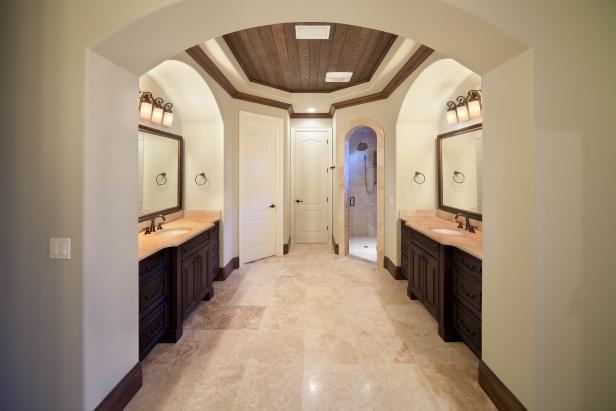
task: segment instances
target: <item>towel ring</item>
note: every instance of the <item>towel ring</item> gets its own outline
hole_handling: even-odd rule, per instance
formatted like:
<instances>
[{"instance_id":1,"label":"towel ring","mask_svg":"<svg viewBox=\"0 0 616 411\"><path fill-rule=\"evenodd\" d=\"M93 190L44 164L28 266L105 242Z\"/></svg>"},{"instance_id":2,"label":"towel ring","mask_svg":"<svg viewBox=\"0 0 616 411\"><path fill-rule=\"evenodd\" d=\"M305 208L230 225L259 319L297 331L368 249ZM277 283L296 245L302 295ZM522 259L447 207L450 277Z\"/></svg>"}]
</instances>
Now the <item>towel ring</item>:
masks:
<instances>
[{"instance_id":1,"label":"towel ring","mask_svg":"<svg viewBox=\"0 0 616 411\"><path fill-rule=\"evenodd\" d=\"M425 181L425 175L422 173L418 171L415 171L413 179L414 179L415 183L422 185Z\"/></svg>"},{"instance_id":2,"label":"towel ring","mask_svg":"<svg viewBox=\"0 0 616 411\"><path fill-rule=\"evenodd\" d=\"M206 184L208 180L204 172L201 172L195 176L194 180L197 185L201 186ZM200 177L202 178L199 178Z\"/></svg>"},{"instance_id":3,"label":"towel ring","mask_svg":"<svg viewBox=\"0 0 616 411\"><path fill-rule=\"evenodd\" d=\"M460 184L464 182L465 181L465 177L463 173L456 170L454 170L453 175L453 181L458 184Z\"/></svg>"},{"instance_id":4,"label":"towel ring","mask_svg":"<svg viewBox=\"0 0 616 411\"><path fill-rule=\"evenodd\" d=\"M167 176L166 172L162 172L158 174L155 176L156 182L159 186L165 185L167 182Z\"/></svg>"}]
</instances>

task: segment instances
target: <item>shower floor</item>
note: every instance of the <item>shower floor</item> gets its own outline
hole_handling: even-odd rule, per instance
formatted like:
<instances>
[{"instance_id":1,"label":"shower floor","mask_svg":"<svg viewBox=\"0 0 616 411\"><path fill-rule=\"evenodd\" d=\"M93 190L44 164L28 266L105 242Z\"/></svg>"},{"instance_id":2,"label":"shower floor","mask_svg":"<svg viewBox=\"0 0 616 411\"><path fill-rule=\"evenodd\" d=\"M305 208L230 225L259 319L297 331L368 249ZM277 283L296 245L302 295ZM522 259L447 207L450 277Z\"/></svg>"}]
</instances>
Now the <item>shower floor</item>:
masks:
<instances>
[{"instance_id":1,"label":"shower floor","mask_svg":"<svg viewBox=\"0 0 616 411\"><path fill-rule=\"evenodd\" d=\"M370 237L351 237L349 240L349 254L360 258L375 262L377 261L377 257L376 246L377 243L376 238Z\"/></svg>"}]
</instances>

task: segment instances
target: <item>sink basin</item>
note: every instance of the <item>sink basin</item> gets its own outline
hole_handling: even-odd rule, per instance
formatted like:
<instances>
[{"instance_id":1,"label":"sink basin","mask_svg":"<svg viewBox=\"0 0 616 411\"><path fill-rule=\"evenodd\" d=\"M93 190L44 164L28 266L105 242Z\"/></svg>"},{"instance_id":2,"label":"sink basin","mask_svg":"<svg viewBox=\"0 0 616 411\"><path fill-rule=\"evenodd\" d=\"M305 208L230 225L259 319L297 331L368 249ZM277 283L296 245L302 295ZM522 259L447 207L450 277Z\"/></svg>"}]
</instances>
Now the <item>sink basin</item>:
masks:
<instances>
[{"instance_id":1,"label":"sink basin","mask_svg":"<svg viewBox=\"0 0 616 411\"><path fill-rule=\"evenodd\" d=\"M165 237L171 237L185 234L191 231L191 229L189 228L176 228L172 229L165 229L156 232L157 235Z\"/></svg>"},{"instance_id":2,"label":"sink basin","mask_svg":"<svg viewBox=\"0 0 616 411\"><path fill-rule=\"evenodd\" d=\"M434 232L439 234L450 235L460 235L462 234L461 231L455 229L445 228L441 228L438 227L434 228L430 228L430 230Z\"/></svg>"}]
</instances>

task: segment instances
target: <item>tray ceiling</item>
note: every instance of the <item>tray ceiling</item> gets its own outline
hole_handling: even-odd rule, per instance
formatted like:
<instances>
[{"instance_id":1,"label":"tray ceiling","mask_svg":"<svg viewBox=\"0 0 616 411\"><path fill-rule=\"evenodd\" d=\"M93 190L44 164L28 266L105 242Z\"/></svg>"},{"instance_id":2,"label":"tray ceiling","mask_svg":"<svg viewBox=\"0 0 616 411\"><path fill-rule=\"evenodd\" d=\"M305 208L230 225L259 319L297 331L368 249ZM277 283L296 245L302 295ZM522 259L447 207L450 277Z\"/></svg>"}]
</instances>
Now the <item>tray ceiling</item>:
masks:
<instances>
[{"instance_id":1,"label":"tray ceiling","mask_svg":"<svg viewBox=\"0 0 616 411\"><path fill-rule=\"evenodd\" d=\"M366 28L342 24L316 23L286 23L246 29L222 36L226 43L250 81L290 92L330 92L339 90L369 81L387 54L397 36L392 34ZM330 25L329 39L318 39L300 40L296 39L296 24ZM354 72L349 83L325 83L326 72Z\"/></svg>"}]
</instances>

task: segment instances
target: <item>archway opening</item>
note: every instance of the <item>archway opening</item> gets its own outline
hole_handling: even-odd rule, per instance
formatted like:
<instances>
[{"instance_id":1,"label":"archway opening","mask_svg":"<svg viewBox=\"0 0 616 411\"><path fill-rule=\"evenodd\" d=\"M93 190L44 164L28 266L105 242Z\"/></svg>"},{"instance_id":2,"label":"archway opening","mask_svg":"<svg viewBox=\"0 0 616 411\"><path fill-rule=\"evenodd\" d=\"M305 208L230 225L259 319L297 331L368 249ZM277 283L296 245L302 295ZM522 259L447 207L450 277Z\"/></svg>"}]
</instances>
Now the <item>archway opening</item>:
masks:
<instances>
[{"instance_id":1,"label":"archway opening","mask_svg":"<svg viewBox=\"0 0 616 411\"><path fill-rule=\"evenodd\" d=\"M337 183L338 191L338 231L340 238L339 255L350 255L361 259L374 262L379 266L383 266L384 254L384 142L385 135L382 126L373 120L365 118L355 120L347 127L338 140L338 179Z\"/></svg>"}]
</instances>

